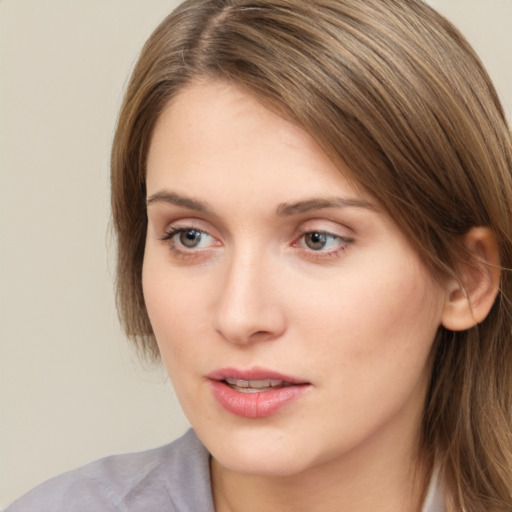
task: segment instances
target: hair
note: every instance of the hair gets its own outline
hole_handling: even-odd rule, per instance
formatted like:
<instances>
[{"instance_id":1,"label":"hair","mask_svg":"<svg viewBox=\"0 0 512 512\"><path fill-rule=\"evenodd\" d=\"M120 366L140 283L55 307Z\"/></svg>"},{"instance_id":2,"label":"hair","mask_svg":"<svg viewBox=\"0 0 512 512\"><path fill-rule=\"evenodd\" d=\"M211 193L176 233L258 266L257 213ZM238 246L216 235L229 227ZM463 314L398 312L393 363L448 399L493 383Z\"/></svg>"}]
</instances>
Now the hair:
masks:
<instances>
[{"instance_id":1,"label":"hair","mask_svg":"<svg viewBox=\"0 0 512 512\"><path fill-rule=\"evenodd\" d=\"M158 350L145 307L141 281L146 231L146 160L156 120L171 99L188 84L204 79L223 80L244 88L269 107L305 129L335 162L344 162L352 172L354 181L378 199L418 250L434 276L458 276L461 264L470 264L461 239L474 226L489 226L497 238L502 268L500 290L488 317L480 324L466 331L450 332L441 326L433 346L433 371L425 408L421 437L421 448L435 460L444 478L445 492L454 509L468 512L509 511L512 499L512 451L511 430L512 378L512 140L498 97L482 64L463 36L447 20L419 0L187 0L165 19L146 42L131 77L120 113L112 151L111 174L113 221L117 237L117 297L119 314L126 333L145 354L158 359Z\"/></svg>"}]
</instances>

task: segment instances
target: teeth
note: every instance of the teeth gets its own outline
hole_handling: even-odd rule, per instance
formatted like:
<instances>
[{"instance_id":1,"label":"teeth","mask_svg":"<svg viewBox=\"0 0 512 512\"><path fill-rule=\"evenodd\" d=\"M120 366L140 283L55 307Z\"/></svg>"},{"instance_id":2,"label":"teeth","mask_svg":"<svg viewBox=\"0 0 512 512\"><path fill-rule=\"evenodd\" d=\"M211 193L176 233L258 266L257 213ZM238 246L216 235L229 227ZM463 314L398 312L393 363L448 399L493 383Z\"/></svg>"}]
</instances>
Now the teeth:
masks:
<instances>
[{"instance_id":1,"label":"teeth","mask_svg":"<svg viewBox=\"0 0 512 512\"><path fill-rule=\"evenodd\" d=\"M226 378L225 381L230 385L240 389L241 391L246 390L246 392L256 392L259 390L266 388L281 387L287 384L280 380L271 379L257 380L245 380L230 378Z\"/></svg>"}]
</instances>

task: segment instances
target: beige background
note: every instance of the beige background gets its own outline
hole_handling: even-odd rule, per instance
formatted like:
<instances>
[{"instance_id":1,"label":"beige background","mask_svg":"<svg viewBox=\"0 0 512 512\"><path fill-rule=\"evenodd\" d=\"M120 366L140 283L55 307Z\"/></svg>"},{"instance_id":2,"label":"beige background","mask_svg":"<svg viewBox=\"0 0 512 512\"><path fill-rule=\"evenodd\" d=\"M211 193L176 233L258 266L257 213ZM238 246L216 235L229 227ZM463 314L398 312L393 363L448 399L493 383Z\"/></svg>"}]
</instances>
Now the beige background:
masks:
<instances>
[{"instance_id":1,"label":"beige background","mask_svg":"<svg viewBox=\"0 0 512 512\"><path fill-rule=\"evenodd\" d=\"M148 448L170 441L186 429L186 424L162 369L143 370L120 333L113 304L108 225L108 159L115 118L124 84L142 43L154 27L177 2L160 0L0 0L0 455L0 507L47 477L107 454ZM481 55L497 85L511 119L512 107L512 0L431 0L431 4L441 10L461 28Z\"/></svg>"}]
</instances>

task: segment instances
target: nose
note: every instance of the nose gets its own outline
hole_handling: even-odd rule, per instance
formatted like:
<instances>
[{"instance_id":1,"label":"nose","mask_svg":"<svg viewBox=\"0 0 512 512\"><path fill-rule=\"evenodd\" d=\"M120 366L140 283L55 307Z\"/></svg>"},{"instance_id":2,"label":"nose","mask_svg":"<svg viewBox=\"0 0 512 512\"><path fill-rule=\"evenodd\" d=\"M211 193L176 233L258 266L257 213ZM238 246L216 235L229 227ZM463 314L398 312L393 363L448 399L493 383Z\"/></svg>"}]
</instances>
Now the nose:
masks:
<instances>
[{"instance_id":1,"label":"nose","mask_svg":"<svg viewBox=\"0 0 512 512\"><path fill-rule=\"evenodd\" d=\"M279 299L280 289L278 276L279 270L267 259L253 253L247 253L243 255L234 255L227 264L214 312L214 328L227 341L238 344L246 344L277 339L286 331L286 320L284 312L284 305Z\"/></svg>"}]
</instances>

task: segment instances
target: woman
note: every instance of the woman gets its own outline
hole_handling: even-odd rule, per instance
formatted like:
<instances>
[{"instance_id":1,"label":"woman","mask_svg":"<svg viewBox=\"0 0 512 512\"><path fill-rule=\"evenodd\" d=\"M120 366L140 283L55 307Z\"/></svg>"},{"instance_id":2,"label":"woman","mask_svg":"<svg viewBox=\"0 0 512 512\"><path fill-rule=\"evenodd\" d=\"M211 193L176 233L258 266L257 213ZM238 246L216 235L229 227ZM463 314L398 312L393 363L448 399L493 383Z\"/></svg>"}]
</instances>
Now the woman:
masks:
<instances>
[{"instance_id":1,"label":"woman","mask_svg":"<svg viewBox=\"0 0 512 512\"><path fill-rule=\"evenodd\" d=\"M43 485L7 510L164 510L249 511L256 510L511 511L511 392L512 144L504 116L491 83L473 51L454 27L418 0L225 0L188 0L160 25L145 45L129 85L119 119L112 155L112 209L118 240L118 301L125 330L145 354L162 357L193 430L171 445L149 452L105 459Z\"/></svg>"}]
</instances>

